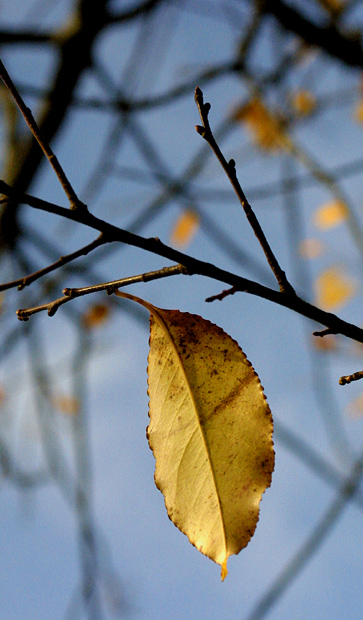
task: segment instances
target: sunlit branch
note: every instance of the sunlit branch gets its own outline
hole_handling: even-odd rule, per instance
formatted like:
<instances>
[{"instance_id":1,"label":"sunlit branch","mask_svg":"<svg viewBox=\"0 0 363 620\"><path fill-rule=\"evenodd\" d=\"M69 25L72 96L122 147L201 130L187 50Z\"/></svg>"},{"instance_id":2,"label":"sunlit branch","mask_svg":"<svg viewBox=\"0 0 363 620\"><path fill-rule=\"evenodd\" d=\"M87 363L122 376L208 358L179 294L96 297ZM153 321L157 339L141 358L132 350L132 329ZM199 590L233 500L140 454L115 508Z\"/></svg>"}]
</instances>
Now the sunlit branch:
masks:
<instances>
[{"instance_id":1,"label":"sunlit branch","mask_svg":"<svg viewBox=\"0 0 363 620\"><path fill-rule=\"evenodd\" d=\"M280 292L286 294L294 294L294 290L288 281L285 273L281 268L263 232L258 220L247 199L237 178L236 171L235 162L232 158L228 163L222 153L213 135L208 118L209 111L211 107L209 103L204 103L202 91L197 87L195 90L195 99L203 125L202 127L198 125L196 127L197 132L209 143L232 185L235 192L243 208L247 218L265 254L267 260L275 276L280 288Z\"/></svg>"},{"instance_id":2,"label":"sunlit branch","mask_svg":"<svg viewBox=\"0 0 363 620\"><path fill-rule=\"evenodd\" d=\"M347 376L342 376L339 381L339 384L342 385L348 384L354 381L357 381L363 378L363 371L359 371L357 372Z\"/></svg>"},{"instance_id":3,"label":"sunlit branch","mask_svg":"<svg viewBox=\"0 0 363 620\"><path fill-rule=\"evenodd\" d=\"M63 290L64 296L51 302L30 308L17 310L17 315L19 319L24 321L28 320L31 315L43 311L47 311L49 316L53 316L60 306L76 298L86 295L102 291L107 291L108 295L114 293L117 289L131 284L149 281L181 274L188 275L186 268L181 264L163 268L162 269L112 281L90 286L79 288L66 288Z\"/></svg>"}]
</instances>

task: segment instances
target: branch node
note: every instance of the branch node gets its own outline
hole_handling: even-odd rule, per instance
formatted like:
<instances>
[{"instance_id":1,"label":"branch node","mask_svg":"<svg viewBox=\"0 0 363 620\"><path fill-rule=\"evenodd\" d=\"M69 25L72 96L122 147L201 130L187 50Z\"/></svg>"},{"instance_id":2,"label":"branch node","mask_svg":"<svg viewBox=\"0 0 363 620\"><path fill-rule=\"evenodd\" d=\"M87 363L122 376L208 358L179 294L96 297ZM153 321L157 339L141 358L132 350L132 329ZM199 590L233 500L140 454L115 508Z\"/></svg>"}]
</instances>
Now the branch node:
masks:
<instances>
[{"instance_id":1,"label":"branch node","mask_svg":"<svg viewBox=\"0 0 363 620\"><path fill-rule=\"evenodd\" d=\"M228 164L230 172L231 175L235 176L236 174L236 163L234 159L233 158L229 160Z\"/></svg>"},{"instance_id":2,"label":"branch node","mask_svg":"<svg viewBox=\"0 0 363 620\"><path fill-rule=\"evenodd\" d=\"M73 199L70 203L70 208L72 211L76 211L80 212L84 214L88 213L88 206L78 199L74 200Z\"/></svg>"}]
</instances>

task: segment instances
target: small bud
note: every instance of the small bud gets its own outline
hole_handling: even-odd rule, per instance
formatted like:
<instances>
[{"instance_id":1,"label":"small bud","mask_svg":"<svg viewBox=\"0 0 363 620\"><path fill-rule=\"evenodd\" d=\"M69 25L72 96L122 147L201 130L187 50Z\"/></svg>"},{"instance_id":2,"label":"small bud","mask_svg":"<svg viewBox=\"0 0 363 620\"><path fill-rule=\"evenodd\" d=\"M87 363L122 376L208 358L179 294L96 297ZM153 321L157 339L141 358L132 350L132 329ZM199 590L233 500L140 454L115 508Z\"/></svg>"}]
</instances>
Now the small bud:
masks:
<instances>
[{"instance_id":1,"label":"small bud","mask_svg":"<svg viewBox=\"0 0 363 620\"><path fill-rule=\"evenodd\" d=\"M198 87L196 87L195 90L195 100L198 104L198 100L202 99L201 100L203 103L203 94L200 88Z\"/></svg>"},{"instance_id":2,"label":"small bud","mask_svg":"<svg viewBox=\"0 0 363 620\"><path fill-rule=\"evenodd\" d=\"M196 125L195 128L198 134L200 134L203 138L205 135L205 131L204 127L200 126L201 125Z\"/></svg>"}]
</instances>

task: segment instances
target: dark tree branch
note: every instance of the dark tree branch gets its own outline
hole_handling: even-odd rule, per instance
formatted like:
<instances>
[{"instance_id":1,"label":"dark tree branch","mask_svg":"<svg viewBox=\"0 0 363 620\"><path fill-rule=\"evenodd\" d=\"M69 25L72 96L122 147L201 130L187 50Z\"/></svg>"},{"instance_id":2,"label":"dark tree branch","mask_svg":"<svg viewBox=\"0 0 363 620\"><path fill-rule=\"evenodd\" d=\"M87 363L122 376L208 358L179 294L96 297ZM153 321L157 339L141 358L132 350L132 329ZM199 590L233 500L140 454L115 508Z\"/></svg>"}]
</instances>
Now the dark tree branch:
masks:
<instances>
[{"instance_id":1,"label":"dark tree branch","mask_svg":"<svg viewBox=\"0 0 363 620\"><path fill-rule=\"evenodd\" d=\"M5 45L14 44L18 45L27 44L33 44L37 45L40 43L55 43L53 35L49 33L40 32L35 30L12 31L10 30L0 30L0 44Z\"/></svg>"},{"instance_id":2,"label":"dark tree branch","mask_svg":"<svg viewBox=\"0 0 363 620\"><path fill-rule=\"evenodd\" d=\"M210 108L210 103L204 103L202 90L198 86L195 90L195 99L203 125L203 127L196 125L197 132L208 142L225 172L243 208L247 218L264 252L269 265L278 283L281 292L287 294L295 294L294 289L288 281L285 273L281 268L268 242L256 216L243 191L236 174L235 162L232 158L228 163L221 151L214 137L209 123L208 116Z\"/></svg>"},{"instance_id":3,"label":"dark tree branch","mask_svg":"<svg viewBox=\"0 0 363 620\"><path fill-rule=\"evenodd\" d=\"M85 208L78 198L56 156L49 145L43 137L30 109L25 104L1 60L0 61L0 77L11 94L19 108L23 116L35 139L41 148L42 150L56 174L69 200L71 209Z\"/></svg>"},{"instance_id":4,"label":"dark tree branch","mask_svg":"<svg viewBox=\"0 0 363 620\"><path fill-rule=\"evenodd\" d=\"M127 11L114 15L108 12L108 23L116 23L125 22L140 16L154 9L157 5L162 3L164 0L145 0L145 1Z\"/></svg>"},{"instance_id":5,"label":"dark tree branch","mask_svg":"<svg viewBox=\"0 0 363 620\"><path fill-rule=\"evenodd\" d=\"M46 141L51 143L69 110L73 95L81 74L91 63L91 54L95 38L108 21L107 6L107 0L95 0L90 11L88 0L78 0L76 5L74 18L69 28L63 31L62 36L59 40L59 62L48 98L38 121L38 125ZM24 141L16 150L16 156L12 162L7 181L21 192L26 192L33 181L42 159L42 152L36 140L32 138ZM19 233L18 218L18 206L17 202L4 206L0 219L0 235L1 245L11 247L15 245Z\"/></svg>"},{"instance_id":6,"label":"dark tree branch","mask_svg":"<svg viewBox=\"0 0 363 620\"><path fill-rule=\"evenodd\" d=\"M363 50L359 38L355 38L345 35L333 24L325 27L316 25L297 11L280 0L267 0L264 4L264 11L274 16L285 30L295 33L310 45L318 47L325 51L333 57L343 62L348 65L361 68L363 65Z\"/></svg>"},{"instance_id":7,"label":"dark tree branch","mask_svg":"<svg viewBox=\"0 0 363 620\"><path fill-rule=\"evenodd\" d=\"M190 275L201 275L231 285L241 292L246 292L290 309L297 313L329 328L337 334L341 334L358 342L363 342L363 330L358 327L343 320L333 314L320 309L295 295L288 295L271 289L258 283L224 270L212 264L187 255L164 244L157 238L145 238L125 230L121 229L94 216L87 211L78 210L73 211L33 197L28 195L22 195L2 181L0 181L0 191L18 201L38 209L64 217L104 233L110 241L116 241L137 247L180 264L184 266Z\"/></svg>"},{"instance_id":8,"label":"dark tree branch","mask_svg":"<svg viewBox=\"0 0 363 620\"><path fill-rule=\"evenodd\" d=\"M0 291L6 290L12 288L18 287L18 290L21 290L33 282L47 274L82 256L85 256L95 249L109 242L108 241L102 232L98 238L91 242L91 243L68 255L62 256L52 264L29 275L7 283L0 284Z\"/></svg>"}]
</instances>

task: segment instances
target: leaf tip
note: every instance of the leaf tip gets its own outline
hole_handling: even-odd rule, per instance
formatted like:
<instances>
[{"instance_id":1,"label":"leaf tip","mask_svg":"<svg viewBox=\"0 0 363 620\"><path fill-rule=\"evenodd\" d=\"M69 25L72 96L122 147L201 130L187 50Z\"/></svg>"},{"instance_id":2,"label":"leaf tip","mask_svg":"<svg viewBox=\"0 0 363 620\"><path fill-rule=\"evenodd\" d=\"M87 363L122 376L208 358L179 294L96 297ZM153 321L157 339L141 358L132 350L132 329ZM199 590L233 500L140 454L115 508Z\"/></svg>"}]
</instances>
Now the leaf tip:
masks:
<instances>
[{"instance_id":1,"label":"leaf tip","mask_svg":"<svg viewBox=\"0 0 363 620\"><path fill-rule=\"evenodd\" d=\"M227 565L227 557L222 564L221 567L221 578L222 582L223 582L228 574Z\"/></svg>"}]
</instances>

